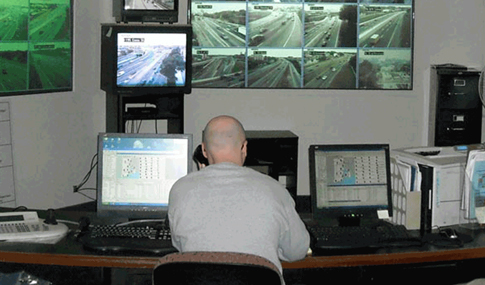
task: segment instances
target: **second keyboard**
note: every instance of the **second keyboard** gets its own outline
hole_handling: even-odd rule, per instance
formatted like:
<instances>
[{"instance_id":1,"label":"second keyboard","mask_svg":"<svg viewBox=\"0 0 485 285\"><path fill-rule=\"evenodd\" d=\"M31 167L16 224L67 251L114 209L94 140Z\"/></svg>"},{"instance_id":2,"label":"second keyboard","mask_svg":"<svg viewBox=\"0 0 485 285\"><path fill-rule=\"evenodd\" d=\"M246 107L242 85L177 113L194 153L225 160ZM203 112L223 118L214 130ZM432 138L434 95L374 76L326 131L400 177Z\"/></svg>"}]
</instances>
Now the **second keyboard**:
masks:
<instances>
[{"instance_id":1,"label":"second keyboard","mask_svg":"<svg viewBox=\"0 0 485 285\"><path fill-rule=\"evenodd\" d=\"M324 249L341 249L364 248L376 247L399 246L415 246L420 245L420 239L412 236L403 225L384 224L374 227L362 227L358 226L340 227L331 227L314 225L307 227L313 239L313 246Z\"/></svg>"}]
</instances>

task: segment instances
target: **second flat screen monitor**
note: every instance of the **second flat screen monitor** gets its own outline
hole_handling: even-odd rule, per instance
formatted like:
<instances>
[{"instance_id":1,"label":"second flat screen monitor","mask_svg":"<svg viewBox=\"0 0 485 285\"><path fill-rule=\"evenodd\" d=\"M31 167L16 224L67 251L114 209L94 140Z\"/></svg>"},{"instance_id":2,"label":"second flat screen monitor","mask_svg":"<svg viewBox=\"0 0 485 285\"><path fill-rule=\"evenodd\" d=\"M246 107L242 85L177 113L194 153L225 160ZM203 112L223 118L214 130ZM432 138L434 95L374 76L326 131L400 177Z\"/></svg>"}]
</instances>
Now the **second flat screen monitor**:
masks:
<instances>
[{"instance_id":1,"label":"second flat screen monitor","mask_svg":"<svg viewBox=\"0 0 485 285\"><path fill-rule=\"evenodd\" d=\"M410 0L397 0L307 1L248 1L192 1L190 11L193 30L193 74L192 87L197 88L219 88L346 89L412 90L414 1Z\"/></svg>"}]
</instances>

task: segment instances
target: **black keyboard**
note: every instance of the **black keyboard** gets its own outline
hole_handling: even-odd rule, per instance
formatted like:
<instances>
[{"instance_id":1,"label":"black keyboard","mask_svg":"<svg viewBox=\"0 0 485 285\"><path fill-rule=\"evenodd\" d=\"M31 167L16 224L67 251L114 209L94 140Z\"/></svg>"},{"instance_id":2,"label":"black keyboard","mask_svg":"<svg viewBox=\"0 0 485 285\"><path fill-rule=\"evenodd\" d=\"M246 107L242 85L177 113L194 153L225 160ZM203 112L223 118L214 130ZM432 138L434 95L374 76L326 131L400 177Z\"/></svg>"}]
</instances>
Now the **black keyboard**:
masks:
<instances>
[{"instance_id":1,"label":"black keyboard","mask_svg":"<svg viewBox=\"0 0 485 285\"><path fill-rule=\"evenodd\" d=\"M162 255L178 251L172 245L170 231L168 227L158 227L144 226L146 227L130 226L102 225L92 226L89 231L79 238L85 249L107 252L120 253L124 252L148 254Z\"/></svg>"},{"instance_id":2,"label":"black keyboard","mask_svg":"<svg viewBox=\"0 0 485 285\"><path fill-rule=\"evenodd\" d=\"M351 226L343 227L321 226L316 225L308 227L308 229L313 239L313 245L319 248L334 249L357 248L362 248L377 244L379 240L376 231L366 227Z\"/></svg>"},{"instance_id":3,"label":"black keyboard","mask_svg":"<svg viewBox=\"0 0 485 285\"><path fill-rule=\"evenodd\" d=\"M417 240L420 241L420 239L412 237L409 232L404 225L392 225L388 224L390 225L386 225L375 227L378 234L380 244L385 245L389 243L397 243L401 241L405 242L409 241L413 241Z\"/></svg>"},{"instance_id":4,"label":"black keyboard","mask_svg":"<svg viewBox=\"0 0 485 285\"><path fill-rule=\"evenodd\" d=\"M358 226L338 227L314 225L307 227L313 239L313 247L323 249L342 249L365 248L376 248L404 246L417 246L421 245L421 240L412 236L404 225L397 225L386 223L372 227Z\"/></svg>"}]
</instances>

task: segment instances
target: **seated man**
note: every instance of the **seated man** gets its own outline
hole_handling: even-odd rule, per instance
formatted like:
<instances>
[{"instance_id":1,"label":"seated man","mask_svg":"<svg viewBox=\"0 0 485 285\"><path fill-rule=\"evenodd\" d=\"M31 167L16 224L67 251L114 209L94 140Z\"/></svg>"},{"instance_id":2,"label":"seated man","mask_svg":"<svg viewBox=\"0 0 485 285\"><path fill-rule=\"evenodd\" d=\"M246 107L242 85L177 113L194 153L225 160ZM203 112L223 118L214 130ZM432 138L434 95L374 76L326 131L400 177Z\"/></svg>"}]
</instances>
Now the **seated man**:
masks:
<instances>
[{"instance_id":1,"label":"seated man","mask_svg":"<svg viewBox=\"0 0 485 285\"><path fill-rule=\"evenodd\" d=\"M229 116L219 116L210 120L203 132L202 152L208 160L209 165L180 179L173 185L169 199L169 217L173 246L182 252L191 251L222 251L248 253L264 257L271 261L282 271L280 259L286 261L293 261L305 258L309 246L310 238L305 226L296 211L294 201L285 188L275 179L243 166L247 152L247 143L243 127L239 121Z\"/></svg>"}]
</instances>

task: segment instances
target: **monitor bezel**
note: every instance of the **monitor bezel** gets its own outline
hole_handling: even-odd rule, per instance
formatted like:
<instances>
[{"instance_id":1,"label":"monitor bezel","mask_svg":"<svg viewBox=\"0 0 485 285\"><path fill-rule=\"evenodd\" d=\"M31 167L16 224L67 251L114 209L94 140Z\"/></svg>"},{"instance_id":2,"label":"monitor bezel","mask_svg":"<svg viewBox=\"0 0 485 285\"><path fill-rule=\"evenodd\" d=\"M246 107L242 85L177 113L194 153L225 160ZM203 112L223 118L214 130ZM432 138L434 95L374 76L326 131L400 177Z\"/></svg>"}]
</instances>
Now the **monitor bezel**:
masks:
<instances>
[{"instance_id":1,"label":"monitor bezel","mask_svg":"<svg viewBox=\"0 0 485 285\"><path fill-rule=\"evenodd\" d=\"M309 150L309 159L310 171L309 175L310 179L310 187L311 203L313 219L318 220L338 221L343 218L357 219L361 220L374 219L378 216L378 211L387 211L388 216L392 217L393 212L392 208L392 190L390 170L390 148L389 144L330 144L328 145L310 145ZM385 153L387 178L387 205L363 206L335 207L317 207L317 191L315 167L315 154L325 148L325 150L340 151L352 149L359 150L384 150Z\"/></svg>"},{"instance_id":2,"label":"monitor bezel","mask_svg":"<svg viewBox=\"0 0 485 285\"><path fill-rule=\"evenodd\" d=\"M104 205L102 202L102 196L103 192L102 188L103 182L102 178L103 176L103 139L107 137L143 138L166 139L182 139L187 140L187 175L192 171L192 163L193 138L192 134L172 134L138 133L99 133L97 139L97 147L98 151L97 158L97 199L96 203L97 207L97 216L107 218L111 220L122 221L153 219L165 219L168 212L168 205L151 206L131 205Z\"/></svg>"},{"instance_id":3,"label":"monitor bezel","mask_svg":"<svg viewBox=\"0 0 485 285\"><path fill-rule=\"evenodd\" d=\"M152 95L156 96L163 95L171 95L190 94L192 89L192 27L189 25L170 25L148 24L102 24L101 71L101 87L104 91L114 93L123 96L137 96ZM159 34L167 33L165 34L181 33L186 35L186 48L185 52L186 58L186 63L185 86L118 86L117 84L118 40L118 34L122 33L137 33L144 34L148 33Z\"/></svg>"}]
</instances>

